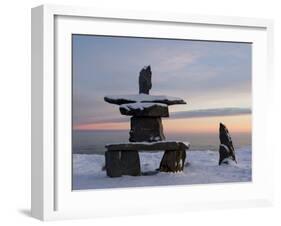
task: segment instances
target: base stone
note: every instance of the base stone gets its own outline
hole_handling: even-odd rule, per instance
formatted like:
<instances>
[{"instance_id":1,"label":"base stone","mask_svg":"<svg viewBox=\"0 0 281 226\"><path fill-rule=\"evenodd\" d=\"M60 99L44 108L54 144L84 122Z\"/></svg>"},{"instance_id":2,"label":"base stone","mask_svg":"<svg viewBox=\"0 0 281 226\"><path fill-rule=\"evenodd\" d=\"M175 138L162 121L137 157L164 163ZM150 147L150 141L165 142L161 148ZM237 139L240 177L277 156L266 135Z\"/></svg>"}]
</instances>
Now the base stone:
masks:
<instances>
[{"instance_id":1,"label":"base stone","mask_svg":"<svg viewBox=\"0 0 281 226\"><path fill-rule=\"evenodd\" d=\"M160 117L131 117L131 126L129 142L140 142L144 141L151 142L165 140L165 137L163 131L162 121Z\"/></svg>"},{"instance_id":2,"label":"base stone","mask_svg":"<svg viewBox=\"0 0 281 226\"><path fill-rule=\"evenodd\" d=\"M140 176L141 174L140 161L138 151L133 151L129 150L131 151L122 151L121 157L122 167L122 173L123 175Z\"/></svg>"},{"instance_id":3,"label":"base stone","mask_svg":"<svg viewBox=\"0 0 281 226\"><path fill-rule=\"evenodd\" d=\"M186 153L185 149L180 149L176 150L166 150L161 160L159 170L162 172L176 172L183 171L186 157Z\"/></svg>"},{"instance_id":4,"label":"base stone","mask_svg":"<svg viewBox=\"0 0 281 226\"><path fill-rule=\"evenodd\" d=\"M107 176L112 177L118 177L122 176L122 172L121 157L121 152L119 151L106 151L105 154L105 158L106 170Z\"/></svg>"},{"instance_id":5,"label":"base stone","mask_svg":"<svg viewBox=\"0 0 281 226\"><path fill-rule=\"evenodd\" d=\"M131 151L106 151L105 154L106 172L108 177L120 177L123 175L137 176L141 175L140 161L138 151L133 151L129 150Z\"/></svg>"}]
</instances>

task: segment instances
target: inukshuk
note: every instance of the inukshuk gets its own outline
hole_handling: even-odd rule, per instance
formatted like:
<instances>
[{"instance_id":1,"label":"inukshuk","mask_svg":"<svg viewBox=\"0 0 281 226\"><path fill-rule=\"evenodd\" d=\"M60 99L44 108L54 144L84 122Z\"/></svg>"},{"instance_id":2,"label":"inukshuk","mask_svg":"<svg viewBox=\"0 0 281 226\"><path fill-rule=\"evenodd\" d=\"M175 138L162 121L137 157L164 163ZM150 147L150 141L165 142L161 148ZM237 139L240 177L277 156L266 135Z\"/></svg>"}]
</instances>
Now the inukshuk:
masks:
<instances>
[{"instance_id":1,"label":"inukshuk","mask_svg":"<svg viewBox=\"0 0 281 226\"><path fill-rule=\"evenodd\" d=\"M111 96L107 96L103 99L109 103L119 105L119 109L122 115L131 116L130 121L131 128L129 134L129 143L111 144L106 145L107 150L105 154L107 175L111 177L116 177L124 175L131 175L136 176L141 175L140 162L138 151L150 151L161 150L165 152L161 161L160 164L159 170L165 172L175 172L183 170L186 155L186 151L189 147L189 144L176 141L165 141L165 137L163 132L162 117L169 117L169 113L168 106L176 104L186 104L186 102L179 98L164 96L149 95L149 92L152 87L151 78L152 74L150 66L144 68L140 71L139 78L139 95L133 95Z\"/></svg>"}]
</instances>

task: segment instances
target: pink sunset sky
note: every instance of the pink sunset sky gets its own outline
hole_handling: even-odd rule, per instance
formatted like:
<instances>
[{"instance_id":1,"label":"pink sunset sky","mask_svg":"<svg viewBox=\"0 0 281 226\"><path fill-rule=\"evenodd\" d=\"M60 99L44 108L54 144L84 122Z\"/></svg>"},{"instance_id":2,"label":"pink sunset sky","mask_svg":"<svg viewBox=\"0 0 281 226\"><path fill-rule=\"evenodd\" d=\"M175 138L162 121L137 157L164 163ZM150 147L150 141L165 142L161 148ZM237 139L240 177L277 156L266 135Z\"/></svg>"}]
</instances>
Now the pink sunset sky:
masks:
<instances>
[{"instance_id":1,"label":"pink sunset sky","mask_svg":"<svg viewBox=\"0 0 281 226\"><path fill-rule=\"evenodd\" d=\"M146 65L151 65L152 71L152 87L151 94L158 95L166 95L180 97L187 101L187 105L170 106L170 119L162 118L165 132L213 133L217 132L219 122L226 124L230 131L240 133L251 132L251 43L237 43L160 39L73 35L73 130L129 130L129 118L120 114L118 106L106 103L103 98L107 95L138 94L138 75L141 68Z\"/></svg>"}]
</instances>

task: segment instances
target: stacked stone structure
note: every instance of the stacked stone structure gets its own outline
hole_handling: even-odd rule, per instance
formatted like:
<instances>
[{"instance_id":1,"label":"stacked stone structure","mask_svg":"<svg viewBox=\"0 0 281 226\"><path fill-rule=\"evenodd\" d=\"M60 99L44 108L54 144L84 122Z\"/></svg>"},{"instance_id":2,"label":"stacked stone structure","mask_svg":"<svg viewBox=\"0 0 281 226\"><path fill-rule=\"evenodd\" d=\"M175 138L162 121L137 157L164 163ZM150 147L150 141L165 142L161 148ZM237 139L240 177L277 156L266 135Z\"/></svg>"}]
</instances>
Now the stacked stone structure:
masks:
<instances>
[{"instance_id":1,"label":"stacked stone structure","mask_svg":"<svg viewBox=\"0 0 281 226\"><path fill-rule=\"evenodd\" d=\"M149 95L149 92L152 87L151 79L152 75L151 67L144 67L140 72L139 77L139 95L107 96L103 99L109 103L119 105L119 110L122 115L130 116L130 122L131 128L129 134L129 143L113 144L106 145L107 151L105 155L106 159L107 176L114 177L125 175L132 175L134 176L141 175L140 163L138 151L146 151L161 150L165 152L160 164L159 170L165 172L175 172L183 170L186 152L190 145L182 142L174 141L165 141L165 136L163 130L162 117L169 117L169 111L168 106L176 104L187 104L183 99L173 97Z\"/></svg>"}]
</instances>

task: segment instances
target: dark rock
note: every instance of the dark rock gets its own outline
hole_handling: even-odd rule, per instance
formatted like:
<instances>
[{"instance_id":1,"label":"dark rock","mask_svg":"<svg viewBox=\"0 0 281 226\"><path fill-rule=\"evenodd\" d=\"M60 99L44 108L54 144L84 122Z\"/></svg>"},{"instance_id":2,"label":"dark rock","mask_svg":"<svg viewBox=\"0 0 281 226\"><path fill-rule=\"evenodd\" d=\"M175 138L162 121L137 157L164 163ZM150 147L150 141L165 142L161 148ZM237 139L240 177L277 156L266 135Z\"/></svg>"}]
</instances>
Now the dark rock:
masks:
<instances>
[{"instance_id":1,"label":"dark rock","mask_svg":"<svg viewBox=\"0 0 281 226\"><path fill-rule=\"evenodd\" d=\"M140 161L139 157L138 150L145 151L156 151L165 150L163 157L160 164L159 171L166 172L175 172L182 171L184 168L186 156L186 151L189 147L189 145L182 142L172 141L162 141L158 142L151 142L153 143L145 142L137 142L116 144L112 144L106 145L107 150L106 155L106 165L107 175L111 177L119 177L125 175L137 176L141 175Z\"/></svg>"},{"instance_id":2,"label":"dark rock","mask_svg":"<svg viewBox=\"0 0 281 226\"><path fill-rule=\"evenodd\" d=\"M122 151L129 150L141 150L146 151L165 150L186 150L189 148L189 144L186 144L182 142L174 141L161 141L157 142L134 142L115 144L110 144L106 145L107 150L111 151L115 151L124 150Z\"/></svg>"},{"instance_id":3,"label":"dark rock","mask_svg":"<svg viewBox=\"0 0 281 226\"><path fill-rule=\"evenodd\" d=\"M105 165L107 176L112 177L118 177L122 176L122 172L121 157L121 152L119 151L106 151L105 154Z\"/></svg>"},{"instance_id":4,"label":"dark rock","mask_svg":"<svg viewBox=\"0 0 281 226\"><path fill-rule=\"evenodd\" d=\"M224 124L220 123L219 134L220 142L219 155L219 165L224 162L226 161L224 160L230 159L236 162L237 163L235 155L235 151L233 145L231 137L228 130Z\"/></svg>"},{"instance_id":5,"label":"dark rock","mask_svg":"<svg viewBox=\"0 0 281 226\"><path fill-rule=\"evenodd\" d=\"M182 147L176 150L166 150L161 160L159 170L162 172L176 172L183 171L185 163L186 155L186 149Z\"/></svg>"},{"instance_id":6,"label":"dark rock","mask_svg":"<svg viewBox=\"0 0 281 226\"><path fill-rule=\"evenodd\" d=\"M219 151L219 165L224 164L222 163L228 164L228 161L230 157L230 153L229 148L225 145L220 144Z\"/></svg>"},{"instance_id":7,"label":"dark rock","mask_svg":"<svg viewBox=\"0 0 281 226\"><path fill-rule=\"evenodd\" d=\"M156 103L154 104L149 104L143 103L144 105L142 108L138 107L136 107L140 105L140 103L136 103L138 104L133 104L121 105L119 109L120 109L121 114L126 115L141 117L169 117L169 113L167 105L161 104L161 105Z\"/></svg>"},{"instance_id":8,"label":"dark rock","mask_svg":"<svg viewBox=\"0 0 281 226\"><path fill-rule=\"evenodd\" d=\"M140 161L138 151L132 151L134 150L127 151L123 150L121 153L122 170L122 174L125 175L136 176L140 176L141 174Z\"/></svg>"},{"instance_id":9,"label":"dark rock","mask_svg":"<svg viewBox=\"0 0 281 226\"><path fill-rule=\"evenodd\" d=\"M112 177L121 177L122 175L126 175L137 176L141 175L140 162L139 155L137 151L118 151L114 150L116 151L106 151L105 154L105 160L106 164L105 167L107 175L107 176Z\"/></svg>"},{"instance_id":10,"label":"dark rock","mask_svg":"<svg viewBox=\"0 0 281 226\"><path fill-rule=\"evenodd\" d=\"M150 142L157 141L165 140L165 137L163 131L162 121L160 117L135 117L131 117L131 126L129 142L139 142L146 141Z\"/></svg>"},{"instance_id":11,"label":"dark rock","mask_svg":"<svg viewBox=\"0 0 281 226\"><path fill-rule=\"evenodd\" d=\"M149 65L148 67L144 67L140 72L139 77L139 93L149 94L149 90L152 88L151 75L152 75L151 68Z\"/></svg>"},{"instance_id":12,"label":"dark rock","mask_svg":"<svg viewBox=\"0 0 281 226\"><path fill-rule=\"evenodd\" d=\"M174 98L173 98L166 96L161 96L145 95L149 97L149 98L138 99L137 100L136 95L127 95L125 96L105 96L104 99L107 102L113 104L119 105L133 103L139 102L144 103L160 103L168 105L185 104L187 103L182 99Z\"/></svg>"}]
</instances>

